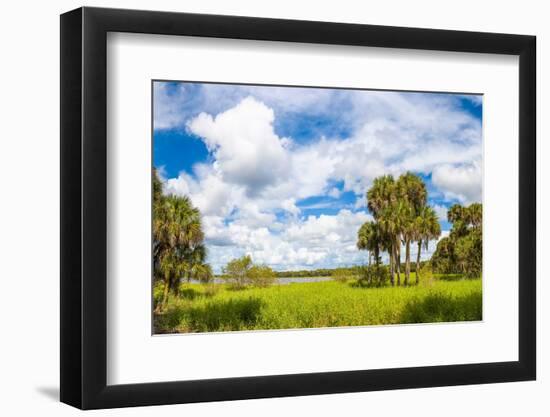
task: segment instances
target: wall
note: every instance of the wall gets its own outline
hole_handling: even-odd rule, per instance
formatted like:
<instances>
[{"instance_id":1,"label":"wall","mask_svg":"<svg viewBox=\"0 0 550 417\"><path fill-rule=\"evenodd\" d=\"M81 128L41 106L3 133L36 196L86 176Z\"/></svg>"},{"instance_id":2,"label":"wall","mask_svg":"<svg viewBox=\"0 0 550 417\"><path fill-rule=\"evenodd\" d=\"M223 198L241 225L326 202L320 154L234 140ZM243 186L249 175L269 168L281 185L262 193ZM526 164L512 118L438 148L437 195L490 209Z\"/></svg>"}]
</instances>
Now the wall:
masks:
<instances>
[{"instance_id":1,"label":"wall","mask_svg":"<svg viewBox=\"0 0 550 417\"><path fill-rule=\"evenodd\" d=\"M78 414L76 410L58 403L58 362L59 188L58 148L59 126L59 13L81 6L81 2L63 0L55 2L9 2L3 5L1 26L2 60L0 67L3 83L0 93L2 110L2 145L0 155L2 202L0 206L0 230L1 276L3 280L0 314L2 325L2 341L0 345L0 409L4 415L26 415L34 412L62 416ZM541 162L550 157L549 145L541 140L548 135L549 123L541 117L550 96L549 85L543 77L544 71L548 72L550 30L542 2L527 0L517 2L464 0L460 2L414 1L359 2L351 0L303 2L292 0L261 2L251 0L151 1L86 1L88 6L100 6L336 21L374 24L534 34L538 36L538 63L539 213L550 210L549 191L541 186L550 177L550 166L541 167ZM291 415L308 414L326 415L405 414L409 416L520 415L543 416L550 411L546 394L550 389L550 368L547 356L550 340L550 327L545 323L550 315L550 304L540 302L550 295L550 287L539 266L539 378L537 382L308 397L103 411L93 415L178 415L182 413L199 416ZM549 249L550 221L539 214L539 260Z\"/></svg>"}]
</instances>

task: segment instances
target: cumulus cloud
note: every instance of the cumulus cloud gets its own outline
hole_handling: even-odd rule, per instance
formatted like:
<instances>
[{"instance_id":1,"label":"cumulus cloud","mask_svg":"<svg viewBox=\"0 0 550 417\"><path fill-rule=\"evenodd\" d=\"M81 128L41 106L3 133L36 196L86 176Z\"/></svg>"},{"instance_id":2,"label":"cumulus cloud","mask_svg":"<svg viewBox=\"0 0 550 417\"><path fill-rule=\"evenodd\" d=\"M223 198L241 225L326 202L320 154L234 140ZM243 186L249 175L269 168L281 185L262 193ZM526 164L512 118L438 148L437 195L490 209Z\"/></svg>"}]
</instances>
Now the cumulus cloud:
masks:
<instances>
[{"instance_id":1,"label":"cumulus cloud","mask_svg":"<svg viewBox=\"0 0 550 417\"><path fill-rule=\"evenodd\" d=\"M434 207L433 208L440 221L446 221L447 219L447 207L443 205L439 205L437 204L432 206Z\"/></svg>"},{"instance_id":2,"label":"cumulus cloud","mask_svg":"<svg viewBox=\"0 0 550 417\"><path fill-rule=\"evenodd\" d=\"M345 209L334 215L309 216L304 219L293 218L288 221L280 231L275 231L268 225L257 227L246 223L245 219L239 219L225 225L221 218L205 217L205 230L214 266L220 268L233 257L250 254L255 262L268 264L279 269L297 269L335 265L348 265L362 262L366 259L366 255L350 248L355 248L356 233L360 225L372 217L362 212L354 213Z\"/></svg>"},{"instance_id":3,"label":"cumulus cloud","mask_svg":"<svg viewBox=\"0 0 550 417\"><path fill-rule=\"evenodd\" d=\"M215 157L217 167L226 182L244 186L249 194L256 194L267 186L275 183L288 176L290 160L288 152L284 150L283 142L273 131L274 111L250 96L242 101L236 106L214 117L206 113L202 113L188 123L189 130L201 138Z\"/></svg>"},{"instance_id":4,"label":"cumulus cloud","mask_svg":"<svg viewBox=\"0 0 550 417\"><path fill-rule=\"evenodd\" d=\"M169 129L181 125L185 117L185 113L180 110L185 104L188 98L185 92L185 88L184 84L179 84L173 87L166 83L160 82L155 82L153 86L154 120L154 128L157 130Z\"/></svg>"},{"instance_id":5,"label":"cumulus cloud","mask_svg":"<svg viewBox=\"0 0 550 417\"><path fill-rule=\"evenodd\" d=\"M480 202L482 195L482 172L480 163L472 163L470 164L458 164L456 165L446 164L435 167L432 174L432 181L443 193L447 199L455 199L464 204L469 204L473 202Z\"/></svg>"}]
</instances>

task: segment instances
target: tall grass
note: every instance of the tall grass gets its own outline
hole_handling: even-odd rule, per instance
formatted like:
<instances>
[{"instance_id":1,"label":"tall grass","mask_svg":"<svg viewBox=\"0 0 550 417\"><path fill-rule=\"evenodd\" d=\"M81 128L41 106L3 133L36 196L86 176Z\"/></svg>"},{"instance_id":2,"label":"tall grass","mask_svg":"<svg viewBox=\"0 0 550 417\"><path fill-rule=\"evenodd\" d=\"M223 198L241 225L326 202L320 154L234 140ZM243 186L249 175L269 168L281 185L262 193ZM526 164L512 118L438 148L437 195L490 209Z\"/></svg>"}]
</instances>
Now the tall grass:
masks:
<instances>
[{"instance_id":1,"label":"tall grass","mask_svg":"<svg viewBox=\"0 0 550 417\"><path fill-rule=\"evenodd\" d=\"M154 316L155 333L205 332L244 330L309 328L410 323L421 323L482 320L482 292L481 279L448 281L434 280L428 285L400 287L365 288L350 282L346 283L334 281L280 285L267 288L250 288L236 291L220 284L216 291L199 284L183 284L178 298L172 297L164 313ZM156 298L162 289L157 287L154 292Z\"/></svg>"}]
</instances>

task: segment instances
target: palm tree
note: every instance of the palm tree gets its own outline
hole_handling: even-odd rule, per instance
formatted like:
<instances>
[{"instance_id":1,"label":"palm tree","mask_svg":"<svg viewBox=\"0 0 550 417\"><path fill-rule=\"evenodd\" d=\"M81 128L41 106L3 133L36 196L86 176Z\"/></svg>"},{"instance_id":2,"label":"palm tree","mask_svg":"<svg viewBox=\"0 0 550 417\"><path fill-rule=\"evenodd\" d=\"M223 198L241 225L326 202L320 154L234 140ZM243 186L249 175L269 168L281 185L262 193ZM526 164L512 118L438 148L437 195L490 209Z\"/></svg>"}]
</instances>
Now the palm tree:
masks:
<instances>
[{"instance_id":1,"label":"palm tree","mask_svg":"<svg viewBox=\"0 0 550 417\"><path fill-rule=\"evenodd\" d=\"M155 206L161 201L162 197L163 190L162 183L159 178L158 175L156 168L153 168L152 182L153 198L153 205Z\"/></svg>"},{"instance_id":2,"label":"palm tree","mask_svg":"<svg viewBox=\"0 0 550 417\"><path fill-rule=\"evenodd\" d=\"M382 232L378 223L371 221L366 221L361 227L358 232L357 248L360 250L365 250L369 251L369 267L371 264L371 257L374 256L375 264L378 272L380 257L380 252L384 246ZM368 283L372 285L372 274L368 274Z\"/></svg>"},{"instance_id":3,"label":"palm tree","mask_svg":"<svg viewBox=\"0 0 550 417\"><path fill-rule=\"evenodd\" d=\"M455 204L449 208L447 212L447 216L448 222L453 223L457 222L458 221L463 221L464 217L465 208L459 204Z\"/></svg>"},{"instance_id":4,"label":"palm tree","mask_svg":"<svg viewBox=\"0 0 550 417\"><path fill-rule=\"evenodd\" d=\"M160 312L166 305L170 289L176 295L178 294L180 279L184 277L189 277L193 266L203 264L206 257L206 251L203 244L204 236L201 226L200 213L192 204L188 197L163 196L154 206L153 236L154 278L164 282L164 292L162 301L157 307Z\"/></svg>"},{"instance_id":5,"label":"palm tree","mask_svg":"<svg viewBox=\"0 0 550 417\"><path fill-rule=\"evenodd\" d=\"M400 285L401 281L399 256L400 258L400 247L403 230L408 220L410 206L404 201L399 200L386 207L379 215L379 223L383 233L387 236L388 244L388 250L390 254L390 277L393 286L394 284L394 272L397 276L397 285Z\"/></svg>"},{"instance_id":6,"label":"palm tree","mask_svg":"<svg viewBox=\"0 0 550 417\"><path fill-rule=\"evenodd\" d=\"M429 207L423 207L415 221L415 229L414 227L415 238L418 243L418 247L416 263L416 284L419 284L420 272L420 261L422 245L424 244L425 249L428 250L429 241L432 240L438 239L441 233L441 229L438 217L433 208Z\"/></svg>"},{"instance_id":7,"label":"palm tree","mask_svg":"<svg viewBox=\"0 0 550 417\"><path fill-rule=\"evenodd\" d=\"M379 240L377 237L377 227L376 223L371 221L366 221L360 228L357 235L357 248L360 250L367 250L369 253L369 264L370 266L372 254L374 254L376 264L378 264L379 254Z\"/></svg>"},{"instance_id":8,"label":"palm tree","mask_svg":"<svg viewBox=\"0 0 550 417\"><path fill-rule=\"evenodd\" d=\"M395 181L392 175L385 175L375 179L372 186L368 191L366 195L368 209L372 214L376 221L377 220L382 211L392 204L396 199L396 194Z\"/></svg>"},{"instance_id":9,"label":"palm tree","mask_svg":"<svg viewBox=\"0 0 550 417\"><path fill-rule=\"evenodd\" d=\"M390 272L390 280L392 285L394 285L395 262L397 258L394 234L395 229L391 219L388 217L388 213L391 212L390 207L394 204L397 199L395 181L392 175L386 175L375 178L373 184L366 194L367 202L367 206L374 218L376 222L380 224L380 231L384 238L386 248L389 254ZM384 219L384 212L386 217Z\"/></svg>"},{"instance_id":10,"label":"palm tree","mask_svg":"<svg viewBox=\"0 0 550 417\"><path fill-rule=\"evenodd\" d=\"M474 203L469 206L465 207L458 204L453 205L449 210L448 215L448 220L453 223L450 233L448 238L441 239L433 256L434 265L437 270L443 272L459 272L464 274L469 277L478 277L481 275L482 263L482 213L483 211L481 203Z\"/></svg>"},{"instance_id":11,"label":"palm tree","mask_svg":"<svg viewBox=\"0 0 550 417\"><path fill-rule=\"evenodd\" d=\"M474 228L477 228L481 227L482 223L482 204L478 203L474 203L467 207L469 222Z\"/></svg>"},{"instance_id":12,"label":"palm tree","mask_svg":"<svg viewBox=\"0 0 550 417\"><path fill-rule=\"evenodd\" d=\"M404 284L409 285L410 281L411 259L411 243L417 240L418 248L416 264L417 273L416 282L419 283L419 269L422 244L427 248L429 241L438 238L441 232L439 222L434 211L427 206L427 189L422 177L407 171L396 180L390 175L385 175L375 179L372 186L366 193L368 208L374 218L374 223L368 222L359 231L357 244L359 249L368 249L374 225L379 225L379 243L376 250L387 250L389 255L391 285L395 285L395 275L397 275L397 285L401 285L401 245L405 245L405 257ZM465 211L458 205L450 210L449 216L464 222ZM475 208L469 215L473 218L480 218Z\"/></svg>"},{"instance_id":13,"label":"palm tree","mask_svg":"<svg viewBox=\"0 0 550 417\"><path fill-rule=\"evenodd\" d=\"M408 286L410 279L410 248L411 242L415 237L416 232L415 227L416 225L414 215L414 210L410 204L405 203L402 208L400 214L402 221L402 236L405 243L405 285Z\"/></svg>"},{"instance_id":14,"label":"palm tree","mask_svg":"<svg viewBox=\"0 0 550 417\"><path fill-rule=\"evenodd\" d=\"M196 263L191 266L190 273L190 278L191 278L203 283L209 283L212 279L214 277L212 269L209 264L201 263Z\"/></svg>"},{"instance_id":15,"label":"palm tree","mask_svg":"<svg viewBox=\"0 0 550 417\"><path fill-rule=\"evenodd\" d=\"M405 285L408 285L410 278L410 245L412 241L417 233L415 229L416 224L415 219L427 204L427 189L422 179L417 175L407 172L399 177L396 184L399 198L405 202L408 206L406 210L402 210L403 237L406 252L405 259Z\"/></svg>"}]
</instances>

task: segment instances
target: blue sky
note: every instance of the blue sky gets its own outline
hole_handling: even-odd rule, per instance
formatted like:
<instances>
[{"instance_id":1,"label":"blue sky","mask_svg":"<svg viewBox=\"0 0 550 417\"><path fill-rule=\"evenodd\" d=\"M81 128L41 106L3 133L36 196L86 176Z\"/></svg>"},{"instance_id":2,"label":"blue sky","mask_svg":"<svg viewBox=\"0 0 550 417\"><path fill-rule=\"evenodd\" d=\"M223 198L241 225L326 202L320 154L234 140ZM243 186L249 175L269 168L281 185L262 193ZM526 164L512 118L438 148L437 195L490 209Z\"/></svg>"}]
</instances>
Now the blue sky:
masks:
<instances>
[{"instance_id":1,"label":"blue sky","mask_svg":"<svg viewBox=\"0 0 550 417\"><path fill-rule=\"evenodd\" d=\"M238 85L171 82L154 82L154 165L159 169L166 193L189 196L202 213L210 262L217 272L233 257L250 254L256 262L267 264L278 270L344 266L365 263L366 254L355 249L355 238L358 227L369 218L364 195L375 177L384 174L398 175L409 170L421 176L427 184L430 202L440 217L444 235L450 226L445 219L447 208L454 203L468 204L481 199L482 145L482 100L480 95L466 95ZM434 241L424 257L429 257L435 246Z\"/></svg>"}]
</instances>

